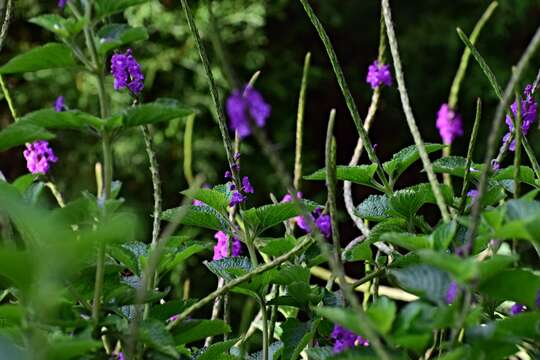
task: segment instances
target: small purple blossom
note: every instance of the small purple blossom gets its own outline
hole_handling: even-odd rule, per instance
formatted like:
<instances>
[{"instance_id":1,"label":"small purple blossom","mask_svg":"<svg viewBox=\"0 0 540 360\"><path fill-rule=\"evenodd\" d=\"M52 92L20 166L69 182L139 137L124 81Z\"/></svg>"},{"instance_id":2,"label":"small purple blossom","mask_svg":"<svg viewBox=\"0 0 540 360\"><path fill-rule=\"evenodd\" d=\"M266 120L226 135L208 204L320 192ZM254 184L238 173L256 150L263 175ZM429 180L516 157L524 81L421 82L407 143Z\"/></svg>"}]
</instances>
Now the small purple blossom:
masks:
<instances>
[{"instance_id":1,"label":"small purple blossom","mask_svg":"<svg viewBox=\"0 0 540 360\"><path fill-rule=\"evenodd\" d=\"M521 127L523 136L526 136L532 125L536 121L537 117L537 111L538 105L532 94L532 85L528 84L524 90L524 99L521 99L521 115L522 123ZM513 122L512 121L516 119L518 115L518 106L517 101L513 101L515 102L511 105L511 110L513 115L511 119L507 114L505 121L510 131L504 136L503 140L504 144L510 140L511 134L514 130ZM515 140L513 140L509 146L510 151L515 151Z\"/></svg>"},{"instance_id":2,"label":"small purple blossom","mask_svg":"<svg viewBox=\"0 0 540 360\"><path fill-rule=\"evenodd\" d=\"M232 194L229 205L230 206L232 207L240 204L246 200L247 198L239 192L238 191L234 191Z\"/></svg>"},{"instance_id":3,"label":"small purple blossom","mask_svg":"<svg viewBox=\"0 0 540 360\"><path fill-rule=\"evenodd\" d=\"M223 258L227 257L229 235L219 230L214 236L218 243L214 247L214 251L213 260L219 260ZM231 252L231 256L239 256L241 252L241 244L239 240L235 237L233 237Z\"/></svg>"},{"instance_id":4,"label":"small purple blossom","mask_svg":"<svg viewBox=\"0 0 540 360\"><path fill-rule=\"evenodd\" d=\"M498 171L500 168L500 163L496 160L495 159L491 161L491 166L493 171Z\"/></svg>"},{"instance_id":5,"label":"small purple blossom","mask_svg":"<svg viewBox=\"0 0 540 360\"><path fill-rule=\"evenodd\" d=\"M329 214L323 214L321 208L317 208L310 216L312 221L323 235L327 239L331 237L331 218ZM297 224L300 228L308 233L311 233L310 222L309 220L302 216L298 216L296 219Z\"/></svg>"},{"instance_id":6,"label":"small purple blossom","mask_svg":"<svg viewBox=\"0 0 540 360\"><path fill-rule=\"evenodd\" d=\"M241 156L240 152L235 152L233 156L233 160L236 162L238 162L239 161Z\"/></svg>"},{"instance_id":7,"label":"small purple blossom","mask_svg":"<svg viewBox=\"0 0 540 360\"><path fill-rule=\"evenodd\" d=\"M111 61L111 72L114 78L114 90L120 90L127 87L130 91L136 94L140 93L144 87L144 77L139 64L133 56L130 48L124 53L117 53L112 56Z\"/></svg>"},{"instance_id":8,"label":"small purple blossom","mask_svg":"<svg viewBox=\"0 0 540 360\"><path fill-rule=\"evenodd\" d=\"M230 170L227 170L226 172L225 170L224 177L227 181L228 180L232 179L232 174Z\"/></svg>"},{"instance_id":9,"label":"small purple blossom","mask_svg":"<svg viewBox=\"0 0 540 360\"><path fill-rule=\"evenodd\" d=\"M192 201L192 205L197 206L202 206L205 204L202 201L195 199Z\"/></svg>"},{"instance_id":10,"label":"small purple blossom","mask_svg":"<svg viewBox=\"0 0 540 360\"><path fill-rule=\"evenodd\" d=\"M69 0L58 0L57 5L59 8L63 9L66 5L68 1Z\"/></svg>"},{"instance_id":11,"label":"small purple blossom","mask_svg":"<svg viewBox=\"0 0 540 360\"><path fill-rule=\"evenodd\" d=\"M369 346L369 341L360 336L355 334L347 329L344 328L339 325L335 325L331 334L331 336L334 341L333 352L338 353L350 348L357 346L362 346L366 347Z\"/></svg>"},{"instance_id":12,"label":"small purple blossom","mask_svg":"<svg viewBox=\"0 0 540 360\"><path fill-rule=\"evenodd\" d=\"M390 70L390 66L385 64L380 63L376 60L369 66L366 81L371 85L372 89L375 89L382 85L391 86L392 84L392 76Z\"/></svg>"},{"instance_id":13,"label":"small purple blossom","mask_svg":"<svg viewBox=\"0 0 540 360\"><path fill-rule=\"evenodd\" d=\"M58 96L56 100L55 101L54 107L56 112L61 112L66 109L65 105L65 101L64 96Z\"/></svg>"},{"instance_id":14,"label":"small purple blossom","mask_svg":"<svg viewBox=\"0 0 540 360\"><path fill-rule=\"evenodd\" d=\"M540 288L537 293L536 301L536 305L539 309L540 307Z\"/></svg>"},{"instance_id":15,"label":"small purple blossom","mask_svg":"<svg viewBox=\"0 0 540 360\"><path fill-rule=\"evenodd\" d=\"M58 161L58 159L50 147L48 142L43 140L39 140L26 145L26 150L24 150L23 154L26 160L28 170L33 174L45 174L49 171L51 164Z\"/></svg>"},{"instance_id":16,"label":"small purple blossom","mask_svg":"<svg viewBox=\"0 0 540 360\"><path fill-rule=\"evenodd\" d=\"M177 320L179 316L179 314L175 314L177 315L174 315L168 318L167 321L168 322L172 322Z\"/></svg>"},{"instance_id":17,"label":"small purple blossom","mask_svg":"<svg viewBox=\"0 0 540 360\"><path fill-rule=\"evenodd\" d=\"M467 196L471 198L472 201L476 200L477 196L478 198L479 192L479 191L475 189L474 189L467 191Z\"/></svg>"},{"instance_id":18,"label":"small purple blossom","mask_svg":"<svg viewBox=\"0 0 540 360\"><path fill-rule=\"evenodd\" d=\"M510 313L513 317L514 316L524 311L525 311L525 306L521 304L517 303L515 303L510 309Z\"/></svg>"},{"instance_id":19,"label":"small purple blossom","mask_svg":"<svg viewBox=\"0 0 540 360\"><path fill-rule=\"evenodd\" d=\"M243 191L246 193L250 193L252 194L254 193L254 189L251 184L249 180L248 176L244 176L242 180Z\"/></svg>"},{"instance_id":20,"label":"small purple blossom","mask_svg":"<svg viewBox=\"0 0 540 360\"><path fill-rule=\"evenodd\" d=\"M448 288L445 296L447 304L452 304L455 300L457 298L458 292L459 290L458 285L455 281L451 281L451 282Z\"/></svg>"},{"instance_id":21,"label":"small purple blossom","mask_svg":"<svg viewBox=\"0 0 540 360\"><path fill-rule=\"evenodd\" d=\"M119 352L118 355L118 360L125 360L125 356L123 352Z\"/></svg>"},{"instance_id":22,"label":"small purple blossom","mask_svg":"<svg viewBox=\"0 0 540 360\"><path fill-rule=\"evenodd\" d=\"M448 104L444 103L441 106L437 114L436 126L442 139L444 144L451 144L456 137L463 135L462 119L460 115L450 108Z\"/></svg>"},{"instance_id":23,"label":"small purple blossom","mask_svg":"<svg viewBox=\"0 0 540 360\"><path fill-rule=\"evenodd\" d=\"M234 131L238 131L240 138L245 138L251 134L251 129L249 116L255 123L259 127L265 127L266 119L270 116L271 110L271 106L267 103L265 101L260 92L252 87L245 86L242 90L235 89L226 101L226 108L229 119L229 126Z\"/></svg>"}]
</instances>

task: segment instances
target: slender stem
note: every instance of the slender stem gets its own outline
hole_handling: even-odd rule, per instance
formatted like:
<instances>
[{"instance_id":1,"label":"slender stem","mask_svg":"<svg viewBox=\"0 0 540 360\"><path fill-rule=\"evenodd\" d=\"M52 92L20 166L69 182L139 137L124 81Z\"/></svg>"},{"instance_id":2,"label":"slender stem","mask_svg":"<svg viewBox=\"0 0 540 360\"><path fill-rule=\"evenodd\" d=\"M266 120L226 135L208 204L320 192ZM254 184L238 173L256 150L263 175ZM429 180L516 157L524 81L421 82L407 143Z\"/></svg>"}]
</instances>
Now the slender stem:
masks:
<instances>
[{"instance_id":1,"label":"slender stem","mask_svg":"<svg viewBox=\"0 0 540 360\"><path fill-rule=\"evenodd\" d=\"M517 113L515 117L515 121L514 128L516 137L515 142L514 171L514 197L515 199L519 198L520 186L520 176L521 154L522 132L521 126L522 122L522 115L521 100L520 96L516 93Z\"/></svg>"},{"instance_id":2,"label":"slender stem","mask_svg":"<svg viewBox=\"0 0 540 360\"><path fill-rule=\"evenodd\" d=\"M215 320L219 318L220 308L221 310L221 304L223 297L217 297L214 302L212 310L211 319L211 320ZM206 347L210 346L212 342L213 336L208 336L205 340L204 346ZM220 277L218 280L217 290L218 289L222 288L225 282L223 278Z\"/></svg>"},{"instance_id":3,"label":"slender stem","mask_svg":"<svg viewBox=\"0 0 540 360\"><path fill-rule=\"evenodd\" d=\"M376 278L384 274L386 270L386 268L382 267L375 270L373 271L362 278L352 283L352 287L355 288L368 282L375 278Z\"/></svg>"},{"instance_id":4,"label":"slender stem","mask_svg":"<svg viewBox=\"0 0 540 360\"><path fill-rule=\"evenodd\" d=\"M273 305L271 311L269 328L268 332L270 341L272 341L274 337L274 331L277 319L278 309L278 305ZM271 292L271 298L274 299L279 295L280 291L280 285L278 285L274 284L272 289Z\"/></svg>"},{"instance_id":5,"label":"slender stem","mask_svg":"<svg viewBox=\"0 0 540 360\"><path fill-rule=\"evenodd\" d=\"M176 320L169 323L167 328L171 329L189 316L195 311L201 308L219 296L227 292L233 288L246 281L249 281L252 277L275 268L303 251L313 243L314 239L308 236L305 240L298 244L288 252L276 258L270 262L257 267L251 271L227 283L221 288L216 290L189 307L179 314Z\"/></svg>"},{"instance_id":6,"label":"slender stem","mask_svg":"<svg viewBox=\"0 0 540 360\"><path fill-rule=\"evenodd\" d=\"M293 183L296 190L300 191L301 187L302 169L302 152L303 132L303 128L305 108L305 103L307 88L309 71L310 67L311 54L309 51L305 57L301 86L298 103L296 127L296 138L295 155L294 178Z\"/></svg>"},{"instance_id":7,"label":"slender stem","mask_svg":"<svg viewBox=\"0 0 540 360\"><path fill-rule=\"evenodd\" d=\"M336 151L335 140L332 135L335 121L335 110L332 110L330 114L327 131L325 150L326 158L326 184L328 188L328 206L330 210L333 245L333 251L330 251L328 245L320 234L315 234L322 252L328 259L333 272L339 281L340 285L345 297L356 312L359 319L364 325L365 334L380 359L387 360L391 358L384 348L378 334L371 325L361 305L355 295L350 284L346 280L343 266L341 262L341 248L337 223L336 190Z\"/></svg>"},{"instance_id":8,"label":"slender stem","mask_svg":"<svg viewBox=\"0 0 540 360\"><path fill-rule=\"evenodd\" d=\"M0 85L2 89L5 98L14 121L16 122L18 118L17 115L12 98L4 80L4 79L0 74Z\"/></svg>"},{"instance_id":9,"label":"slender stem","mask_svg":"<svg viewBox=\"0 0 540 360\"><path fill-rule=\"evenodd\" d=\"M12 0L7 0L7 5L2 25L0 32L0 51L2 50L9 26L11 22L13 6Z\"/></svg>"},{"instance_id":10,"label":"slender stem","mask_svg":"<svg viewBox=\"0 0 540 360\"><path fill-rule=\"evenodd\" d=\"M234 162L233 145L227 129L226 119L224 113L222 103L211 70L205 48L202 42L191 10L187 0L180 0L185 12L185 15L191 32L194 37L198 50L206 75L212 99L217 112L218 123L222 138L230 170L231 170L236 187L239 189L241 184L238 172L235 166L233 166Z\"/></svg>"},{"instance_id":11,"label":"slender stem","mask_svg":"<svg viewBox=\"0 0 540 360\"><path fill-rule=\"evenodd\" d=\"M422 161L424 169L426 172L442 217L444 222L448 222L450 219L446 205L440 189L439 183L436 177L430 160L426 151L425 146L415 121L410 104L409 97L406 89L404 75L398 48L397 40L393 24L389 0L382 0L383 11L390 48L392 55L398 87L404 111L409 128L414 140Z\"/></svg>"},{"instance_id":12,"label":"slender stem","mask_svg":"<svg viewBox=\"0 0 540 360\"><path fill-rule=\"evenodd\" d=\"M377 173L384 186L385 190L389 193L391 192L390 186L382 167L381 163L374 150L371 142L365 130L355 102L353 98L345 78L344 74L330 40L322 24L309 4L307 0L300 0L307 14L318 33L323 43L334 71L336 78L344 97L348 108L368 156L371 162L377 165Z\"/></svg>"},{"instance_id":13,"label":"slender stem","mask_svg":"<svg viewBox=\"0 0 540 360\"><path fill-rule=\"evenodd\" d=\"M54 183L50 181L48 181L45 185L48 187L58 204L61 208L65 207L65 203L62 195Z\"/></svg>"},{"instance_id":14,"label":"slender stem","mask_svg":"<svg viewBox=\"0 0 540 360\"><path fill-rule=\"evenodd\" d=\"M532 165L537 179L540 179L540 165L537 160L533 150L528 140L525 136L522 136L521 140L523 147L525 150Z\"/></svg>"},{"instance_id":15,"label":"slender stem","mask_svg":"<svg viewBox=\"0 0 540 360\"><path fill-rule=\"evenodd\" d=\"M491 125L491 131L488 138L487 148L484 160L484 166L481 175L479 185L479 194L477 200L473 203L472 216L472 220L466 236L466 240L468 245L466 248L471 248L479 223L482 199L487 188L487 179L491 169L490 162L494 155L500 127L506 110L512 97L513 92L530 60L540 44L540 28L538 28L530 43L519 61L505 90L501 101L500 101ZM524 144L528 143L523 137Z\"/></svg>"},{"instance_id":16,"label":"slender stem","mask_svg":"<svg viewBox=\"0 0 540 360\"><path fill-rule=\"evenodd\" d=\"M189 116L186 120L185 130L184 135L184 158L183 165L184 175L188 184L191 185L193 181L192 163L193 153L192 143L193 131L195 116L195 114Z\"/></svg>"},{"instance_id":17,"label":"slender stem","mask_svg":"<svg viewBox=\"0 0 540 360\"><path fill-rule=\"evenodd\" d=\"M463 214L466 202L466 194L468 189L469 181L469 177L472 164L472 159L478 133L479 126L481 121L482 113L482 103L480 98L477 99L475 120L473 128L468 147L464 178L460 196L460 204L458 208L458 215Z\"/></svg>"},{"instance_id":18,"label":"slender stem","mask_svg":"<svg viewBox=\"0 0 540 360\"><path fill-rule=\"evenodd\" d=\"M262 359L264 360L268 360L268 350L269 346L268 329L268 318L266 306L264 298L260 296L256 296L259 303L262 317L262 338L263 342L262 347Z\"/></svg>"}]
</instances>

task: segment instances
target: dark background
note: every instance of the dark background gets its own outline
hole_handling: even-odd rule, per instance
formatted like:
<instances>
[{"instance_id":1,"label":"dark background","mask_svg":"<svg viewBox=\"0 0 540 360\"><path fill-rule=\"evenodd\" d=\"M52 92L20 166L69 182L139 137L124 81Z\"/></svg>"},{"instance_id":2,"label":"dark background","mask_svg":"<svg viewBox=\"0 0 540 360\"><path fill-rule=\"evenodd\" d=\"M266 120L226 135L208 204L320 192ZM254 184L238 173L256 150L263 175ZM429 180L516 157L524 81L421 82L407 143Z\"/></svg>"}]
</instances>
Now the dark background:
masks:
<instances>
[{"instance_id":1,"label":"dark background","mask_svg":"<svg viewBox=\"0 0 540 360\"><path fill-rule=\"evenodd\" d=\"M239 79L246 83L256 70L263 71L256 86L272 106L272 114L265 127L277 150L292 172L296 112L304 55L312 51L312 63L306 108L304 143L304 168L306 174L324 166L324 141L328 114L331 108L337 108L337 124L338 164L348 163L357 140L357 133L345 105L321 42L297 0L220 0L213 3L217 23L230 60ZM226 165L221 139L211 110L211 100L200 62L178 1L155 0L125 12L129 24L148 26L151 39L132 45L133 53L141 62L146 75L145 102L160 97L172 97L198 109L194 135L194 173L204 174L209 184L221 184ZM447 101L450 87L464 47L454 30L459 26L468 34L490 2L473 0L409 0L393 2L393 14L409 93L418 125L425 141L440 142L435 126L436 113L442 103ZM379 26L379 2L369 0L311 0L315 10L329 33L362 116L367 112L372 90L365 81L368 65L377 57ZM480 36L477 46L503 86L535 31L540 17L540 0L501 0L498 8ZM58 95L65 95L68 107L97 113L96 89L92 78L79 68L39 72L6 78L19 114L51 106ZM95 192L94 165L101 157L98 139L90 134L63 132L51 143L60 159L50 174L68 200L76 198L84 188ZM122 194L128 205L139 211L147 231L152 204L151 182L142 140L139 131L130 131L115 140L115 178L123 182ZM153 135L162 177L165 208L177 205L181 199L179 192L187 187L182 171L184 122L180 120L156 126ZM475 161L481 161L496 102L495 94L473 58L461 89L458 111L463 115L465 135L454 142L453 153L464 155L472 125L476 98L481 97L484 102L484 115L475 156ZM383 89L381 105L371 135L381 159L386 161L397 151L413 142L405 121L396 87ZM62 13L53 1L16 0L16 13L0 58L1 63L30 48L54 40L54 36L26 21L31 17L45 12ZM285 191L252 137L242 143L242 175L249 175L257 192L249 200L254 204L269 203L268 192L281 198ZM192 1L201 33L206 42L216 77L223 95L230 92L210 43L209 15L203 2ZM21 148L0 154L0 169L10 181L27 172ZM327 193L322 183L305 182L302 187L306 197L323 203ZM405 174L399 186L425 180L418 164ZM3 100L0 104L0 127L6 127L12 120L6 104ZM537 55L533 60L522 85L533 81L540 62ZM116 111L129 104L127 94L113 93L113 101ZM349 242L359 232L343 224L343 243ZM354 190L357 203L370 192L358 185ZM538 133L535 128L530 135L532 147L538 149ZM122 23L123 17L119 14L115 20ZM109 76L108 85L112 92L112 80ZM203 233L202 237L210 238L212 233Z\"/></svg>"}]
</instances>

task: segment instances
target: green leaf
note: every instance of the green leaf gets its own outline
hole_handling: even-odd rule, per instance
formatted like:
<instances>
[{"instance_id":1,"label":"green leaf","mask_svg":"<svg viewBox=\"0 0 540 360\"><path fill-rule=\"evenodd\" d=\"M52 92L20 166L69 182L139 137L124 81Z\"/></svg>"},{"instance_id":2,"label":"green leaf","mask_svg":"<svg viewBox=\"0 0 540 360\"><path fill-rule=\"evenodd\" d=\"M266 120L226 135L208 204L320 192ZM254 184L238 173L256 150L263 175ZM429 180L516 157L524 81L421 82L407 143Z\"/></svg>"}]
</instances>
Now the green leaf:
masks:
<instances>
[{"instance_id":1,"label":"green leaf","mask_svg":"<svg viewBox=\"0 0 540 360\"><path fill-rule=\"evenodd\" d=\"M196 254L206 250L209 248L209 244L196 241L189 241L178 248L168 247L166 254L162 258L159 267L159 273L173 270L190 257Z\"/></svg>"},{"instance_id":2,"label":"green leaf","mask_svg":"<svg viewBox=\"0 0 540 360\"><path fill-rule=\"evenodd\" d=\"M456 221L450 221L452 222L444 223L438 225L430 236L430 239L433 247L437 250L446 250L452 241L456 233L457 229L457 225Z\"/></svg>"},{"instance_id":3,"label":"green leaf","mask_svg":"<svg viewBox=\"0 0 540 360\"><path fill-rule=\"evenodd\" d=\"M126 24L105 24L97 33L98 38L97 45L98 53L104 56L110 51L121 47L127 44L134 43L132 42L147 40L149 36L145 27L137 27L133 28Z\"/></svg>"},{"instance_id":4,"label":"green leaf","mask_svg":"<svg viewBox=\"0 0 540 360\"><path fill-rule=\"evenodd\" d=\"M213 230L229 232L229 225L227 218L226 218L214 209L205 205L201 206L185 205L176 208L165 210L162 214L162 218L163 220L172 222L181 217L180 224L205 228Z\"/></svg>"},{"instance_id":5,"label":"green leaf","mask_svg":"<svg viewBox=\"0 0 540 360\"><path fill-rule=\"evenodd\" d=\"M387 174L395 180L409 167L415 162L420 159L420 155L416 146L415 145L411 145L399 151L398 153L394 154L391 160L384 163L383 167ZM438 144L426 143L425 146L427 154L443 149L446 145Z\"/></svg>"},{"instance_id":6,"label":"green leaf","mask_svg":"<svg viewBox=\"0 0 540 360\"><path fill-rule=\"evenodd\" d=\"M228 281L232 280L247 273L252 270L252 265L249 259L245 257L227 257L222 259L208 262L209 261L204 262L205 266L213 273L219 277L223 278Z\"/></svg>"},{"instance_id":7,"label":"green leaf","mask_svg":"<svg viewBox=\"0 0 540 360\"><path fill-rule=\"evenodd\" d=\"M292 265L286 264L281 266L278 270L273 272L271 278L271 282L280 285L288 285L294 282L302 282L307 284L309 283L310 273L309 268L298 265Z\"/></svg>"},{"instance_id":8,"label":"green leaf","mask_svg":"<svg viewBox=\"0 0 540 360\"><path fill-rule=\"evenodd\" d=\"M244 219L253 227L258 234L262 233L264 230L280 224L289 219L302 214L300 206L293 202L284 202L286 203L269 204L257 208L253 208L243 212ZM300 200L306 207L308 211L312 211L319 206L312 202L305 200Z\"/></svg>"},{"instance_id":9,"label":"green leaf","mask_svg":"<svg viewBox=\"0 0 540 360\"><path fill-rule=\"evenodd\" d=\"M370 243L367 241L354 242L354 241L347 245L342 253L342 261L351 262L360 261L364 260L365 261L370 261L372 258L372 252L370 247Z\"/></svg>"},{"instance_id":10,"label":"green leaf","mask_svg":"<svg viewBox=\"0 0 540 360\"><path fill-rule=\"evenodd\" d=\"M383 220L389 217L388 213L387 213L390 209L388 203L388 197L385 195L370 195L361 203L357 206L356 211L356 215L363 219L370 221L374 221L378 222Z\"/></svg>"},{"instance_id":11,"label":"green leaf","mask_svg":"<svg viewBox=\"0 0 540 360\"><path fill-rule=\"evenodd\" d=\"M87 22L85 18L78 19L72 18L65 18L55 14L45 14L29 19L29 22L33 23L42 27L49 31L50 31L61 37L65 38L74 36L78 34L83 29Z\"/></svg>"},{"instance_id":12,"label":"green leaf","mask_svg":"<svg viewBox=\"0 0 540 360\"><path fill-rule=\"evenodd\" d=\"M101 19L119 12L121 12L132 6L143 4L150 0L118 0L114 1L106 0L97 0L94 2L95 10L95 19Z\"/></svg>"},{"instance_id":13,"label":"green leaf","mask_svg":"<svg viewBox=\"0 0 540 360\"><path fill-rule=\"evenodd\" d=\"M431 185L428 183L422 183L411 187L395 191L390 198L388 204L390 208L390 214L393 214L404 217L406 219L412 219L418 210L424 205L428 203L435 204L436 200ZM440 189L447 204L451 204L453 200L451 189L446 185L440 185Z\"/></svg>"},{"instance_id":14,"label":"green leaf","mask_svg":"<svg viewBox=\"0 0 540 360\"><path fill-rule=\"evenodd\" d=\"M189 189L182 192L182 194L188 197L193 199L198 200L215 209L220 212L226 212L228 206L230 202L231 192L225 187L223 187L223 191L218 190L221 188L216 188L211 189L205 188L193 189Z\"/></svg>"},{"instance_id":15,"label":"green leaf","mask_svg":"<svg viewBox=\"0 0 540 360\"><path fill-rule=\"evenodd\" d=\"M540 276L537 274L527 270L519 269L513 269L511 270L506 270L500 273L496 277L492 277L480 285L479 290L493 299L500 302L507 300L511 300L526 305L530 308L536 308L536 300L540 286Z\"/></svg>"},{"instance_id":16,"label":"green leaf","mask_svg":"<svg viewBox=\"0 0 540 360\"><path fill-rule=\"evenodd\" d=\"M465 168L467 160L466 158L458 156L450 156L446 157L440 158L433 162L433 169L435 173L444 173L463 178L465 175ZM479 178L482 169L482 165L476 164L471 164L471 169L468 175L474 178Z\"/></svg>"},{"instance_id":17,"label":"green leaf","mask_svg":"<svg viewBox=\"0 0 540 360\"><path fill-rule=\"evenodd\" d=\"M301 350L305 347L313 335L310 331L313 325L313 322L302 322L294 318L288 318L281 326L283 332L281 339L283 342L283 360L296 360L296 357Z\"/></svg>"},{"instance_id":18,"label":"green leaf","mask_svg":"<svg viewBox=\"0 0 540 360\"><path fill-rule=\"evenodd\" d=\"M528 184L532 186L537 187L535 179L535 175L533 169L527 166L521 165L519 173L519 180L524 183ZM494 179L499 181L504 180L514 180L515 176L514 175L514 171L515 167L513 165L499 170L493 177Z\"/></svg>"},{"instance_id":19,"label":"green leaf","mask_svg":"<svg viewBox=\"0 0 540 360\"><path fill-rule=\"evenodd\" d=\"M195 303L197 301L194 299L189 299L187 300L175 300L167 302L163 304L158 303L152 306L150 310L149 317L155 319L162 321L166 321L173 316L179 314L187 308Z\"/></svg>"},{"instance_id":20,"label":"green leaf","mask_svg":"<svg viewBox=\"0 0 540 360\"><path fill-rule=\"evenodd\" d=\"M16 56L10 60L0 68L0 74L10 74L30 72L47 69L62 68L75 66L76 64L71 51L67 46L57 43L49 43L42 46L34 48L27 52Z\"/></svg>"},{"instance_id":21,"label":"green leaf","mask_svg":"<svg viewBox=\"0 0 540 360\"><path fill-rule=\"evenodd\" d=\"M226 341L212 344L208 347L203 349L202 353L195 358L197 360L211 360L220 359L219 356L230 351L230 350L234 345L238 339L234 339Z\"/></svg>"},{"instance_id":22,"label":"green leaf","mask_svg":"<svg viewBox=\"0 0 540 360\"><path fill-rule=\"evenodd\" d=\"M228 333L232 330L230 328L223 320L199 320L192 319L188 320L185 320L173 329L174 340L176 345L186 344L209 337Z\"/></svg>"},{"instance_id":23,"label":"green leaf","mask_svg":"<svg viewBox=\"0 0 540 360\"><path fill-rule=\"evenodd\" d=\"M386 242L402 247L410 251L421 249L430 249L434 246L430 237L425 235L418 235L406 232L404 233L389 232L384 234L383 233L379 240Z\"/></svg>"},{"instance_id":24,"label":"green leaf","mask_svg":"<svg viewBox=\"0 0 540 360\"><path fill-rule=\"evenodd\" d=\"M0 132L0 151L8 150L14 147L19 146L39 140L49 140L54 138L54 135L42 127L30 124L24 124L20 122L16 122Z\"/></svg>"},{"instance_id":25,"label":"green leaf","mask_svg":"<svg viewBox=\"0 0 540 360\"><path fill-rule=\"evenodd\" d=\"M371 230L367 240L371 243L379 242L381 236L385 233L390 232L403 232L407 230L407 224L404 219L396 218L391 218L384 221L374 226Z\"/></svg>"},{"instance_id":26,"label":"green leaf","mask_svg":"<svg viewBox=\"0 0 540 360\"><path fill-rule=\"evenodd\" d=\"M193 110L182 105L178 101L171 99L160 99L154 102L142 104L137 106L128 108L122 115L121 126L128 127L133 127L141 125L170 121L175 119L187 117L193 113ZM119 127L116 122L112 127Z\"/></svg>"},{"instance_id":27,"label":"green leaf","mask_svg":"<svg viewBox=\"0 0 540 360\"><path fill-rule=\"evenodd\" d=\"M389 270L389 274L393 277L399 286L405 290L421 297L440 304L445 303L445 299L446 293L451 281L447 273L429 265L416 265L405 268Z\"/></svg>"},{"instance_id":28,"label":"green leaf","mask_svg":"<svg viewBox=\"0 0 540 360\"><path fill-rule=\"evenodd\" d=\"M88 353L99 348L101 344L101 342L89 339L81 339L62 337L60 340L56 340L49 345L46 352L46 359L53 360L68 360L76 358L81 358Z\"/></svg>"},{"instance_id":29,"label":"green leaf","mask_svg":"<svg viewBox=\"0 0 540 360\"><path fill-rule=\"evenodd\" d=\"M97 129L101 128L104 124L102 120L90 114L76 110L57 112L53 109L44 109L29 113L19 119L18 123L36 125L48 129L82 129L90 127L93 127Z\"/></svg>"},{"instance_id":30,"label":"green leaf","mask_svg":"<svg viewBox=\"0 0 540 360\"><path fill-rule=\"evenodd\" d=\"M393 322L396 316L397 309L396 304L392 301L385 297L379 297L375 302L371 304L366 312L366 314L372 321L377 330L382 334L387 334L391 330Z\"/></svg>"},{"instance_id":31,"label":"green leaf","mask_svg":"<svg viewBox=\"0 0 540 360\"><path fill-rule=\"evenodd\" d=\"M179 355L175 348L175 340L171 334L166 328L165 324L163 322L153 319L146 319L141 322L139 330L139 336L143 343L152 348L177 359Z\"/></svg>"},{"instance_id":32,"label":"green leaf","mask_svg":"<svg viewBox=\"0 0 540 360\"><path fill-rule=\"evenodd\" d=\"M258 241L263 242L258 247L261 252L267 255L277 257L282 255L293 249L299 240L296 239L292 236L287 236L283 238L259 238Z\"/></svg>"},{"instance_id":33,"label":"green leaf","mask_svg":"<svg viewBox=\"0 0 540 360\"><path fill-rule=\"evenodd\" d=\"M376 164L369 165L349 166L340 165L336 167L336 176L337 180L349 181L353 183L360 184L376 188L373 183L372 180L377 168ZM326 180L326 168L318 170L312 174L304 177L304 179L309 180Z\"/></svg>"}]
</instances>

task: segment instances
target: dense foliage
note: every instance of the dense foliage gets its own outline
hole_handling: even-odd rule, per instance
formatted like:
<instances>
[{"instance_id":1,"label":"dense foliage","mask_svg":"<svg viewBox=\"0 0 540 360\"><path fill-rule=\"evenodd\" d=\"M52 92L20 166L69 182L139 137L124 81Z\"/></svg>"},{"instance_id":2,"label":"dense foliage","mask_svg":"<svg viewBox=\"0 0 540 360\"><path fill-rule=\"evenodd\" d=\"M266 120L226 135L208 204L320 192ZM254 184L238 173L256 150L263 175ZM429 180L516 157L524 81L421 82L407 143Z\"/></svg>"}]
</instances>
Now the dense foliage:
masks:
<instances>
[{"instance_id":1,"label":"dense foliage","mask_svg":"<svg viewBox=\"0 0 540 360\"><path fill-rule=\"evenodd\" d=\"M55 40L23 50L0 65L0 85L13 122L0 131L0 151L22 152L29 173L0 175L0 358L13 359L439 359L532 359L540 357L540 227L540 167L529 139L536 130L539 75L534 78L540 29L533 35L503 89L490 65L476 48L498 4L489 4L469 35L458 28L456 35L464 49L447 101L440 105L435 125L442 143L424 142L410 103L389 1L381 0L380 27L369 31L379 35L378 54L366 70L366 88L371 88L371 102L365 118L360 114L331 41L309 0L298 0L328 56L329 67L312 71L310 53L306 53L298 89L282 89L297 105L294 142L294 151L287 154L273 144L284 136L268 131L273 107L261 90L258 51L239 56L228 46L236 36L245 37L255 49L263 39L258 31L221 31L219 19L235 2L203 3L194 15L187 0L172 14L159 3L146 0L60 0L54 13L34 13L27 21L51 33ZM334 137L336 119L344 116L331 110L325 128L324 159L317 170L306 176L303 165L310 143L303 144L311 125L304 113L311 103L307 91L312 75L334 74L359 138L350 164L337 165L341 145ZM415 143L385 158L367 134L389 89L399 93L404 121ZM182 61L199 70L189 91L149 91L159 71L171 67L179 38L193 46ZM53 93L53 100L38 110L23 112L18 107L21 91L7 80L22 77L55 90L59 83L76 84L82 96ZM458 107L461 87L469 66L482 73L490 94L463 92L477 98L474 122L465 123ZM152 212L142 215L130 209L123 196L127 193L115 174L124 171L150 180L148 189L139 189L141 197L153 198ZM91 147L92 157L68 162L56 139L75 136L74 146ZM193 105L204 101L216 118L211 135L194 132L201 111ZM165 137L182 140L182 160L155 150ZM0 45L4 42L16 3L3 1ZM490 129L481 163L473 160L481 128ZM300 191L304 183L323 183L325 191L311 200ZM151 42L152 31L169 24L171 44ZM426 179L403 187L402 178L421 164ZM255 168L273 177L265 184L281 190L276 195L253 181ZM117 151L127 146L139 165L147 162L149 166L130 169ZM164 181L171 168L182 172L186 187ZM362 234L356 238L340 237L340 224L348 223ZM353 201L352 185L371 191L357 206ZM493 122L486 119L483 98L495 98ZM470 132L467 150L460 155L451 145ZM74 179L54 179L53 169L68 165L76 167L65 171ZM164 53L158 58L139 62L144 47ZM247 78L238 75L238 56L254 74ZM62 183L88 187L65 195ZM245 152L260 153L257 165L245 161ZM250 1L252 15L263 12L264 6ZM345 275L351 271L364 274L359 280ZM175 197L163 196L165 188L174 189ZM337 210L343 194L346 212ZM285 9L286 1L277 2L274 9ZM198 31L201 18L207 31Z\"/></svg>"}]
</instances>

